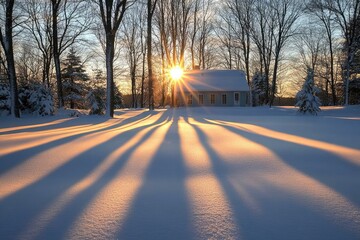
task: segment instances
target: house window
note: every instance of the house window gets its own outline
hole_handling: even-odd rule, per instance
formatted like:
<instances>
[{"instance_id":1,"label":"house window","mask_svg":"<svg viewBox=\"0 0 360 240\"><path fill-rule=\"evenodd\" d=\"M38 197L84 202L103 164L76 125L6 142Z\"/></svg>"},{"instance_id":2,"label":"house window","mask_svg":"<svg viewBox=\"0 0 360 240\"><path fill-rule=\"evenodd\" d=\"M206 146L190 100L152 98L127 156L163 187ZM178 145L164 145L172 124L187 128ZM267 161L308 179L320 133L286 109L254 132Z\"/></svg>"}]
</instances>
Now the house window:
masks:
<instances>
[{"instance_id":1,"label":"house window","mask_svg":"<svg viewBox=\"0 0 360 240\"><path fill-rule=\"evenodd\" d=\"M239 93L235 93L235 102L238 102L239 100Z\"/></svg>"},{"instance_id":2,"label":"house window","mask_svg":"<svg viewBox=\"0 0 360 240\"><path fill-rule=\"evenodd\" d=\"M226 94L222 94L222 104L227 104L227 95Z\"/></svg>"},{"instance_id":3,"label":"house window","mask_svg":"<svg viewBox=\"0 0 360 240\"><path fill-rule=\"evenodd\" d=\"M199 104L202 105L204 104L204 96L205 95L201 94L199 96Z\"/></svg>"},{"instance_id":4,"label":"house window","mask_svg":"<svg viewBox=\"0 0 360 240\"><path fill-rule=\"evenodd\" d=\"M210 104L215 104L215 94L211 94L210 97Z\"/></svg>"},{"instance_id":5,"label":"house window","mask_svg":"<svg viewBox=\"0 0 360 240\"><path fill-rule=\"evenodd\" d=\"M192 95L188 95L187 98L187 103L188 105L192 105Z\"/></svg>"}]
</instances>

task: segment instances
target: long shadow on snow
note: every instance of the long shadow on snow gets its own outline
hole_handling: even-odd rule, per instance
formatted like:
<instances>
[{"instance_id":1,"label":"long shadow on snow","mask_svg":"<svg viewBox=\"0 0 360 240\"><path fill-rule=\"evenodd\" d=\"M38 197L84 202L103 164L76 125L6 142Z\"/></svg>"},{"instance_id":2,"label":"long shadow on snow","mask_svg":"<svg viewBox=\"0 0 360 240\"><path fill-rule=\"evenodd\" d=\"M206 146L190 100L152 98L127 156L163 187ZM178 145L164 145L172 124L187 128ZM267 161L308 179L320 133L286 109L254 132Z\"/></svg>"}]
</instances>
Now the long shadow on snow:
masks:
<instances>
[{"instance_id":1,"label":"long shadow on snow","mask_svg":"<svg viewBox=\"0 0 360 240\"><path fill-rule=\"evenodd\" d=\"M98 145L76 157L38 181L24 188L2 200L0 206L0 225L7 224L19 226L20 229L16 229L16 234L28 227L37 215L47 208L72 186L80 181L101 164L103 160L120 146L128 141L138 132L154 124L159 124L165 122L167 117L165 114L155 122L149 125L142 126L117 135L108 141ZM71 223L86 206L101 188L111 181L115 175L121 168L130 154L147 139L156 128L145 135L142 140L123 154L106 173L104 173L98 181L78 195L66 208L63 212L52 221L56 223L49 225L50 229L45 228L47 232L54 228L61 228L63 226L70 227ZM16 209L13 208L16 202ZM67 231L60 230L65 233ZM20 216L15 213L20 213ZM124 135L127 135L125 139Z\"/></svg>"},{"instance_id":2,"label":"long shadow on snow","mask_svg":"<svg viewBox=\"0 0 360 240\"><path fill-rule=\"evenodd\" d=\"M53 148L70 142L82 137L92 134L105 131L111 130L115 130L122 127L123 125L128 124L127 126L131 126L139 123L147 118L152 116L158 114L158 112L145 112L130 118L122 120L122 119L109 126L103 128L97 129L96 128L87 132L81 133L77 133L74 129L74 134L56 140L50 141L45 144L42 144L38 146L32 147L22 150L5 155L0 158L1 163L0 174L1 175L14 168L28 159L42 152ZM136 121L140 122L132 123ZM100 124L99 122L95 124Z\"/></svg>"},{"instance_id":3,"label":"long shadow on snow","mask_svg":"<svg viewBox=\"0 0 360 240\"><path fill-rule=\"evenodd\" d=\"M189 214L190 210L185 186L186 172L180 147L180 141L178 125L178 117L174 116L173 121L167 133L163 142L152 160L144 178L144 182L139 191L129 212L128 216L116 237L118 239L193 239L193 235L194 231Z\"/></svg>"},{"instance_id":4,"label":"long shadow on snow","mask_svg":"<svg viewBox=\"0 0 360 240\"><path fill-rule=\"evenodd\" d=\"M284 205L282 201L277 200L279 197L284 198L288 198L287 193L272 187L273 196L267 195L256 199L261 207L261 215L255 212L246 205L244 201L239 195L237 191L229 180L228 175L233 169L227 165L212 147L207 136L198 126L188 123L194 128L198 135L212 162L214 174L220 183L229 201L237 225L241 234L238 239L258 239L266 236L269 238L280 239L284 238L283 231L284 227L289 232L295 236L302 236L305 238L311 238L316 231L310 230L306 233L306 228L298 228L297 226L307 220L307 216L312 216L312 221L319 223L320 228L322 223L327 221L325 217L318 214L314 214L314 210L304 206L301 201L288 199L288 203ZM239 131L235 131L238 129L224 128L255 142L259 142L259 139L245 132ZM334 230L330 230L325 234L327 237L332 236L331 239L342 238L341 234L338 233ZM200 118L195 118L196 122L212 125L214 124ZM237 169L237 174L246 173L246 167L241 170ZM280 222L273 219L275 215L281 219L288 219ZM289 218L289 215L297 216L295 219ZM267 183L263 183L265 188ZM299 216L299 211L303 214ZM240 181L238 184L243 185ZM260 144L267 146L261 142Z\"/></svg>"},{"instance_id":5,"label":"long shadow on snow","mask_svg":"<svg viewBox=\"0 0 360 240\"><path fill-rule=\"evenodd\" d=\"M39 236L40 239L45 238L48 236L52 236L51 234L55 229L60 229L59 233L63 235L59 235L59 239L64 239L68 236L66 235L78 218L102 189L107 186L110 182L116 178L118 174L127 162L132 153L139 149L144 142L159 128L167 122L168 122L168 114L163 114L158 120L150 125L142 126L133 130L128 131L129 138L123 139L123 133L110 140L115 144L111 144L108 142L97 146L98 149L104 149L107 156L116 150L120 146L125 143L141 131L153 125L158 125L145 134L136 144L128 149L120 156L118 158L109 169L107 169L97 181L74 197L69 204L67 204L58 216L51 221L43 232ZM82 180L85 177L99 165L102 161L95 162L91 168L82 173L79 178L63 187L61 192L64 192L75 183ZM88 151L87 155L94 156L99 153L97 149L93 149ZM78 162L78 166L66 166L69 171L73 168L81 168L82 164ZM106 156L101 158L102 160L106 158ZM60 171L57 175L61 175ZM60 193L55 199L60 196ZM76 172L77 176L78 172Z\"/></svg>"},{"instance_id":6,"label":"long shadow on snow","mask_svg":"<svg viewBox=\"0 0 360 240\"><path fill-rule=\"evenodd\" d=\"M278 155L284 163L296 169L327 186L345 197L353 203L355 203L359 208L360 204L360 197L354 193L354 188L350 187L344 187L345 183L341 180L349 181L349 184L356 184L355 180L347 177L351 175L359 178L357 182L360 183L360 167L334 154L315 148L305 146L294 143L288 142L284 140L280 140L254 133L250 133L228 125L212 123L205 120L205 123L210 124L215 124L261 145ZM299 161L294 157L297 153L303 161ZM296 151L288 152L292 149L296 149ZM342 180L338 178L342 176Z\"/></svg>"}]
</instances>

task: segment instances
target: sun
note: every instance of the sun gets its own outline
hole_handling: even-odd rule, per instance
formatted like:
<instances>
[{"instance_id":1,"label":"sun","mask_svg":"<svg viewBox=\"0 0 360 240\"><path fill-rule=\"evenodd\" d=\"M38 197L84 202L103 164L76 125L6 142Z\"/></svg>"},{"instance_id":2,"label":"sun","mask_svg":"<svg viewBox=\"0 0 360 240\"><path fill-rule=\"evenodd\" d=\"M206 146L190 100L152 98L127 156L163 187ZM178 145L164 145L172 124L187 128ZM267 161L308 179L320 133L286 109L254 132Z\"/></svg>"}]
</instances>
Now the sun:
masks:
<instances>
[{"instance_id":1,"label":"sun","mask_svg":"<svg viewBox=\"0 0 360 240\"><path fill-rule=\"evenodd\" d=\"M181 67L177 66L173 67L172 70L171 68L169 72L172 79L172 80L176 81L180 80L183 74L183 69Z\"/></svg>"}]
</instances>

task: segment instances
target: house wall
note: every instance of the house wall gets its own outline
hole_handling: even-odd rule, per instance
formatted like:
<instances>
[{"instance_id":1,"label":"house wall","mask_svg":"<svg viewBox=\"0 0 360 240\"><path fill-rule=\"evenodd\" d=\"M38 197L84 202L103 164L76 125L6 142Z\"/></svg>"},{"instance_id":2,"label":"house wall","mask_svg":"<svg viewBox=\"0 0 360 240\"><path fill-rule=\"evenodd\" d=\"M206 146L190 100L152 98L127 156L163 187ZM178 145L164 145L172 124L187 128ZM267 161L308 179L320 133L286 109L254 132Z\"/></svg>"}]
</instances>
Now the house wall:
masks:
<instances>
[{"instance_id":1,"label":"house wall","mask_svg":"<svg viewBox=\"0 0 360 240\"><path fill-rule=\"evenodd\" d=\"M247 91L228 91L226 92L194 92L190 93L190 92L179 93L178 92L176 97L178 106L191 106L195 107L204 106L241 106L243 107L248 105L248 99L249 99ZM235 105L235 92L239 92L239 105ZM211 104L211 95L214 94L215 96L215 102ZM223 99L222 95L226 95L226 104L223 104L222 99ZM192 95L192 103L188 103L188 96ZM203 104L201 104L199 95L203 95Z\"/></svg>"}]
</instances>

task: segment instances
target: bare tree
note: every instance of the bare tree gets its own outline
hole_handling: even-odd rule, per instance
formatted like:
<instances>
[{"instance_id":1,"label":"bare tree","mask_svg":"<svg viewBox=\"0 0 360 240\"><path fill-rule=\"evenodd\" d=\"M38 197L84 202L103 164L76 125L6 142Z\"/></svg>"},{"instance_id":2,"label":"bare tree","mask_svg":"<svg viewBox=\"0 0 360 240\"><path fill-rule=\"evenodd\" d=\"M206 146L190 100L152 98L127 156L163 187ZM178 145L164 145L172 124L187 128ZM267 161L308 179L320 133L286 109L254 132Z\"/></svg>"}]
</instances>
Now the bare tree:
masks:
<instances>
[{"instance_id":1,"label":"bare tree","mask_svg":"<svg viewBox=\"0 0 360 240\"><path fill-rule=\"evenodd\" d=\"M13 16L14 4L14 0L8 0L1 2L5 10L5 23L4 30L1 24L0 27L0 39L1 45L4 50L5 55L7 64L7 70L10 86L11 108L11 115L16 118L19 118L20 116L18 97L17 81L16 74L14 57L13 44L13 34L14 20Z\"/></svg>"},{"instance_id":2,"label":"bare tree","mask_svg":"<svg viewBox=\"0 0 360 240\"><path fill-rule=\"evenodd\" d=\"M129 2L126 0L94 0L99 7L102 23L105 31L106 37L105 43L106 45L105 53L106 57L107 87L106 102L106 115L112 118L114 114L114 69L113 62L114 64L115 45L115 41L116 35L124 16L125 12L129 6Z\"/></svg>"},{"instance_id":3,"label":"bare tree","mask_svg":"<svg viewBox=\"0 0 360 240\"><path fill-rule=\"evenodd\" d=\"M353 62L356 50L359 46L360 38L357 33L357 24L352 24L352 21L357 21L360 16L360 0L326 0L325 6L329 11L333 12L336 18L336 21L340 28L342 32L345 42L345 50L346 58L345 62L343 66L344 72L344 104L347 105L349 104L349 84L351 72L351 66Z\"/></svg>"},{"instance_id":4,"label":"bare tree","mask_svg":"<svg viewBox=\"0 0 360 240\"><path fill-rule=\"evenodd\" d=\"M90 19L87 15L89 7L87 0L51 0L52 18L52 46L54 62L55 66L57 87L58 103L58 107L62 108L64 105L63 93L61 75L61 65L60 58L62 53L67 49L85 32L89 29L90 25Z\"/></svg>"},{"instance_id":5,"label":"bare tree","mask_svg":"<svg viewBox=\"0 0 360 240\"><path fill-rule=\"evenodd\" d=\"M210 53L206 50L210 50L206 47L208 47L210 38L210 35L213 29L213 25L212 21L213 15L211 11L210 11L212 3L212 1L210 0L206 1L202 0L200 7L198 32L197 43L198 41L198 56L199 66L203 69L207 69L208 67L206 63L208 62L207 59L207 55Z\"/></svg>"},{"instance_id":6,"label":"bare tree","mask_svg":"<svg viewBox=\"0 0 360 240\"><path fill-rule=\"evenodd\" d=\"M258 52L260 67L260 73L264 76L265 88L265 92L264 103L269 103L270 95L270 70L273 57L274 37L275 19L275 15L273 9L269 8L268 4L262 1L257 1L255 6L254 13L254 20L253 27L251 28L253 40L257 48Z\"/></svg>"},{"instance_id":7,"label":"bare tree","mask_svg":"<svg viewBox=\"0 0 360 240\"><path fill-rule=\"evenodd\" d=\"M141 84L141 89L140 104L141 108L144 108L145 96L145 74L146 58L147 50L146 39L144 27L142 23L140 25L140 31L141 37L140 35L141 41L141 47L142 61L142 65Z\"/></svg>"},{"instance_id":8,"label":"bare tree","mask_svg":"<svg viewBox=\"0 0 360 240\"><path fill-rule=\"evenodd\" d=\"M191 14L191 16L190 16L192 20L191 24L190 43L191 62L192 69L196 68L195 67L195 50L196 38L198 31L198 27L199 29L198 23L200 4L200 0L194 0L193 2L193 6Z\"/></svg>"},{"instance_id":9,"label":"bare tree","mask_svg":"<svg viewBox=\"0 0 360 240\"><path fill-rule=\"evenodd\" d=\"M42 67L42 81L44 86L50 87L50 74L52 55L52 28L51 13L50 4L46 1L27 0L23 2L22 9L27 16L28 20L24 22L23 26L31 36L31 40L35 41L37 47L42 55L43 66Z\"/></svg>"},{"instance_id":10,"label":"bare tree","mask_svg":"<svg viewBox=\"0 0 360 240\"><path fill-rule=\"evenodd\" d=\"M326 5L326 0L313 0L309 2L310 3L306 6L306 10L318 18L321 23L326 31L326 35L328 42L330 62L329 64L330 66L330 82L332 97L332 104L335 105L337 104L336 88L334 68L334 46L333 42L334 36L334 29L333 25L334 19L334 13L327 8Z\"/></svg>"},{"instance_id":11,"label":"bare tree","mask_svg":"<svg viewBox=\"0 0 360 240\"><path fill-rule=\"evenodd\" d=\"M289 38L293 36L295 32L294 29L294 24L299 17L302 10L302 3L296 0L271 0L271 7L274 11L275 15L275 22L274 35L273 33L274 39L274 62L272 84L272 89L271 94L270 101L269 105L272 106L275 96L276 92L277 76L281 52L287 42Z\"/></svg>"},{"instance_id":12,"label":"bare tree","mask_svg":"<svg viewBox=\"0 0 360 240\"><path fill-rule=\"evenodd\" d=\"M154 108L154 83L152 55L152 20L157 2L157 0L147 0L147 59L148 65L149 93L149 110L153 110Z\"/></svg>"},{"instance_id":13,"label":"bare tree","mask_svg":"<svg viewBox=\"0 0 360 240\"><path fill-rule=\"evenodd\" d=\"M237 27L233 27L234 31L235 29L238 31L235 31L237 38L240 43L241 49L242 50L245 69L248 85L251 86L250 81L251 78L250 73L250 62L251 40L251 32L253 21L253 15L252 17L253 10L253 6L256 0L246 0L242 1L238 0L228 0L227 5L234 17L236 21ZM251 90L250 93L250 105L252 105L252 101Z\"/></svg>"},{"instance_id":14,"label":"bare tree","mask_svg":"<svg viewBox=\"0 0 360 240\"><path fill-rule=\"evenodd\" d=\"M124 34L124 42L127 59L128 64L130 69L131 89L132 99L132 107L135 108L137 107L137 86L136 82L138 69L142 55L141 47L142 43L141 29L140 25L142 24L141 19L142 11L138 8L133 8L130 14L126 15L123 22Z\"/></svg>"}]
</instances>

